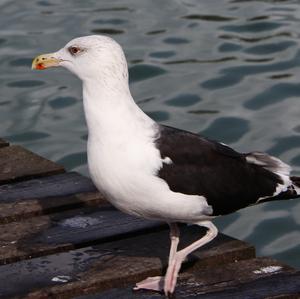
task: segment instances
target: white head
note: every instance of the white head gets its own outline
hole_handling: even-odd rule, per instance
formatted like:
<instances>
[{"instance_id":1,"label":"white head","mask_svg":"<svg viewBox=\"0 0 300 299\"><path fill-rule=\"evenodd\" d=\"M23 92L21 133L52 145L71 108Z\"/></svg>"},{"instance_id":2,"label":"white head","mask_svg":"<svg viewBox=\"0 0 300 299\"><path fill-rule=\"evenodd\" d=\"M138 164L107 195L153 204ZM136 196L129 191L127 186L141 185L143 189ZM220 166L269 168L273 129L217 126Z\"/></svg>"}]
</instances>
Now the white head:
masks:
<instances>
[{"instance_id":1,"label":"white head","mask_svg":"<svg viewBox=\"0 0 300 299\"><path fill-rule=\"evenodd\" d=\"M134 101L129 90L128 77L128 69L125 57L121 47L116 41L106 36L96 35L75 38L69 42L61 49L56 52L37 56L33 61L32 68L40 70L61 66L69 70L80 78L83 82L83 100L86 117L90 133L97 131L97 134L104 134L99 128L107 128L111 131L118 125L118 129L127 127L131 124L135 128L135 123L146 122L152 125L153 121L141 111ZM118 118L118 122L114 121Z\"/></svg>"},{"instance_id":2,"label":"white head","mask_svg":"<svg viewBox=\"0 0 300 299\"><path fill-rule=\"evenodd\" d=\"M95 79L99 81L115 78L119 80L128 82L128 70L125 56L120 45L110 37L98 35L90 35L92 36L87 36L76 38L67 43L64 47L56 52L37 56L33 61L32 68L41 70L47 68L61 66L66 68L79 77L82 81L95 80Z\"/></svg>"}]
</instances>

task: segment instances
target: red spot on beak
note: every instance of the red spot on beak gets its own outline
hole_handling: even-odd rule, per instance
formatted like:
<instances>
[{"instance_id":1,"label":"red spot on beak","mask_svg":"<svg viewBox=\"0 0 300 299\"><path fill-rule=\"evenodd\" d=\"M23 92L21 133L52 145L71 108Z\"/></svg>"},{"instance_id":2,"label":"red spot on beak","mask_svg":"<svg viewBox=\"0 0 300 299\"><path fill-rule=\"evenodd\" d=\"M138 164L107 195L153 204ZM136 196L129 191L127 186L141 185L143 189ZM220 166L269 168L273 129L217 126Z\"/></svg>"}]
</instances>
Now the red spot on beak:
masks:
<instances>
[{"instance_id":1,"label":"red spot on beak","mask_svg":"<svg viewBox=\"0 0 300 299\"><path fill-rule=\"evenodd\" d=\"M36 69L41 70L45 69L45 67L42 63L38 63L36 66Z\"/></svg>"}]
</instances>

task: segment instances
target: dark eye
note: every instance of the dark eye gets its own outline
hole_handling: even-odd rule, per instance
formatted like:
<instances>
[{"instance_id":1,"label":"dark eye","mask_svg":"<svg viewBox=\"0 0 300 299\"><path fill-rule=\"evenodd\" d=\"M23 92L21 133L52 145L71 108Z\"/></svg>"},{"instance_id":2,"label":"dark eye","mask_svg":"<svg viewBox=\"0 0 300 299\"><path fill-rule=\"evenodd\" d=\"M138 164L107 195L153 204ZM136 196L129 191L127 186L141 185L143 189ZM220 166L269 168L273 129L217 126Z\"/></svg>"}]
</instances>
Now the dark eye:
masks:
<instances>
[{"instance_id":1,"label":"dark eye","mask_svg":"<svg viewBox=\"0 0 300 299\"><path fill-rule=\"evenodd\" d=\"M71 55L74 55L80 52L81 51L80 48L75 46L72 46L68 48L69 51Z\"/></svg>"}]
</instances>

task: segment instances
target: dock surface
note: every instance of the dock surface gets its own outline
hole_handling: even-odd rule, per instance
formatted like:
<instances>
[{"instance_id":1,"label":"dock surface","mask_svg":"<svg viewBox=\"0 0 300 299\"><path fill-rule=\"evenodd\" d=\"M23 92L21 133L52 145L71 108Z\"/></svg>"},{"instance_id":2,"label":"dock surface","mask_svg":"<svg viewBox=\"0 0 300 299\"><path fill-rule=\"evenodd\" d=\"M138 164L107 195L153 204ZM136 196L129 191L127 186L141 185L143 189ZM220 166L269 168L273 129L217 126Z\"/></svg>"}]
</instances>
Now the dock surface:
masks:
<instances>
[{"instance_id":1,"label":"dock surface","mask_svg":"<svg viewBox=\"0 0 300 299\"><path fill-rule=\"evenodd\" d=\"M74 298L78 299L115 298L123 299L132 298L165 298L162 294L146 291L131 291L135 283L149 276L163 275L166 269L169 249L169 229L165 223L145 220L127 215L113 208L96 189L89 179L75 172L65 172L64 168L19 146L12 145L0 138L0 298ZM252 245L220 233L215 240L190 255L183 265L174 298L230 299L235 298L300 298L300 272L276 260L266 257L257 258ZM204 235L206 229L196 226L181 225L181 248Z\"/></svg>"}]
</instances>

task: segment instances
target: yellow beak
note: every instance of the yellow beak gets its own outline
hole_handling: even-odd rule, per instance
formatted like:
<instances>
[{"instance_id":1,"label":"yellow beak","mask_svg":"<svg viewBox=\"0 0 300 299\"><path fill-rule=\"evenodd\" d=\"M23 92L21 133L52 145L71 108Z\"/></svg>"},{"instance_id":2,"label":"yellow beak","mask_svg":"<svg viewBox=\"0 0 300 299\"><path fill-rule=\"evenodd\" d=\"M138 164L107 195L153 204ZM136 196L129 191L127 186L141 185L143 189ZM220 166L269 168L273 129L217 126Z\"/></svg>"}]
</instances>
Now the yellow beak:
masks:
<instances>
[{"instance_id":1,"label":"yellow beak","mask_svg":"<svg viewBox=\"0 0 300 299\"><path fill-rule=\"evenodd\" d=\"M51 67L55 67L59 66L59 62L62 60L56 58L54 54L56 53L50 53L48 54L44 54L40 55L35 58L34 59L32 63L32 69L41 70L46 69Z\"/></svg>"}]
</instances>

